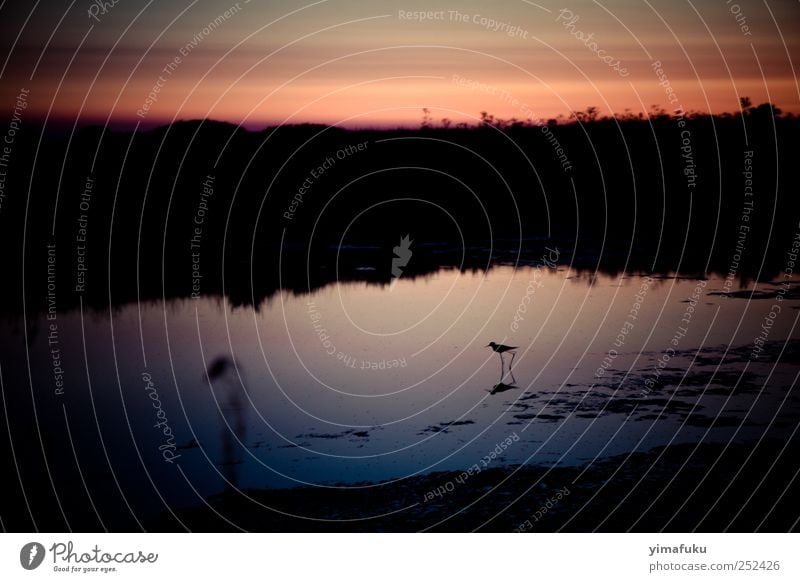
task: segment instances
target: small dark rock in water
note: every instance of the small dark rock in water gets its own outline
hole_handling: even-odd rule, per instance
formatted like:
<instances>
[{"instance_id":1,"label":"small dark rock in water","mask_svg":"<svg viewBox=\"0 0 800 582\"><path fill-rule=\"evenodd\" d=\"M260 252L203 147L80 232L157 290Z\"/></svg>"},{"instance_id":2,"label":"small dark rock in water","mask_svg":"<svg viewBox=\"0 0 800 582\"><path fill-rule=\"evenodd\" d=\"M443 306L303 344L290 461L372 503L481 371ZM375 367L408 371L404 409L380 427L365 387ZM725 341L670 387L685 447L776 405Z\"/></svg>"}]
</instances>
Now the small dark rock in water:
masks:
<instances>
[{"instance_id":1,"label":"small dark rock in water","mask_svg":"<svg viewBox=\"0 0 800 582\"><path fill-rule=\"evenodd\" d=\"M518 414L513 417L521 420L537 420L553 422L559 421L564 419L564 416L558 415L543 414L531 413L527 413L523 414Z\"/></svg>"},{"instance_id":2,"label":"small dark rock in water","mask_svg":"<svg viewBox=\"0 0 800 582\"><path fill-rule=\"evenodd\" d=\"M300 439L304 438L321 439L338 439L350 434L350 430L342 433L310 433L297 435L295 438Z\"/></svg>"},{"instance_id":3,"label":"small dark rock in water","mask_svg":"<svg viewBox=\"0 0 800 582\"><path fill-rule=\"evenodd\" d=\"M352 433L353 436L363 438L368 438L369 436L369 432L367 431L360 431Z\"/></svg>"},{"instance_id":4,"label":"small dark rock in water","mask_svg":"<svg viewBox=\"0 0 800 582\"><path fill-rule=\"evenodd\" d=\"M419 432L418 435L422 435L426 433L432 433L447 432L441 427L437 425L431 425Z\"/></svg>"},{"instance_id":5,"label":"small dark rock in water","mask_svg":"<svg viewBox=\"0 0 800 582\"><path fill-rule=\"evenodd\" d=\"M428 427L419 433L417 433L421 435L427 433L437 433L442 432L446 433L450 431L446 430L451 427L455 427L475 424L475 421L471 420L462 420L460 421L441 422L437 425L432 425Z\"/></svg>"}]
</instances>

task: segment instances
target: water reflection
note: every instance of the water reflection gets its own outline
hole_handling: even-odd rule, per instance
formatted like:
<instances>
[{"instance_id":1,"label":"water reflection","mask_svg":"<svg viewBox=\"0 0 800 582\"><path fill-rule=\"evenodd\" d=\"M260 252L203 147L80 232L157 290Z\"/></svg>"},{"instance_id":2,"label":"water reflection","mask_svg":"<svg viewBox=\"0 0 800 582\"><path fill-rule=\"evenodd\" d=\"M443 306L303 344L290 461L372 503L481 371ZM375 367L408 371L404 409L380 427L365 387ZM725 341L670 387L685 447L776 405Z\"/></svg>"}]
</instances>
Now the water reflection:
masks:
<instances>
[{"instance_id":1,"label":"water reflection","mask_svg":"<svg viewBox=\"0 0 800 582\"><path fill-rule=\"evenodd\" d=\"M513 384L517 383L515 381L510 384L508 384L501 382L493 386L491 390L490 389L490 394L493 395L504 392L514 389L519 388Z\"/></svg>"},{"instance_id":2,"label":"water reflection","mask_svg":"<svg viewBox=\"0 0 800 582\"><path fill-rule=\"evenodd\" d=\"M249 489L311 485L337 488L467 467L512 434L520 437L493 462L498 465L579 465L601 457L667 444L755 439L765 433L785 431L796 424L800 403L790 389L797 366L794 325L799 301L787 295L781 316L775 319L762 358L750 360L752 342L770 309L769 301L717 297L724 281L711 277L694 305L691 324L682 323L696 280L653 279L642 298L643 277L598 275L589 287L569 270L498 267L487 273L443 270L428 278L397 279L391 291L361 283L336 284L303 296L284 292L259 310L233 307L216 299L179 300L127 306L110 313L59 314L62 345L66 385L63 398L55 398L46 333L35 336L30 349L32 392L20 367L3 370L7 404L21 424L37 426L24 399L35 395L43 445L52 464L72 460L71 444L87 476L112 471L137 512L164 511L154 491L169 503L201 503L201 498L233 488ZM180 447L179 469L160 460L152 409L139 377L146 368ZM517 346L513 367L484 346L487 337L497 338L496 345ZM25 359L25 345L16 334L3 337L9 356ZM72 441L63 442L65 410L71 426L97 426L97 431L72 431ZM637 318L619 338L634 304ZM527 296L532 306L520 316L517 306ZM501 359L501 378L497 380L495 357ZM675 329L684 328L675 345ZM539 286L527 293L534 278Z\"/></svg>"},{"instance_id":3,"label":"water reflection","mask_svg":"<svg viewBox=\"0 0 800 582\"><path fill-rule=\"evenodd\" d=\"M212 387L221 417L220 436L222 455L221 465L227 486L231 489L238 489L239 480L237 468L242 462L242 448L246 448L247 428L247 411L246 404L247 396L244 383L239 380L239 374L233 359L224 355L215 358L209 365L206 376Z\"/></svg>"}]
</instances>

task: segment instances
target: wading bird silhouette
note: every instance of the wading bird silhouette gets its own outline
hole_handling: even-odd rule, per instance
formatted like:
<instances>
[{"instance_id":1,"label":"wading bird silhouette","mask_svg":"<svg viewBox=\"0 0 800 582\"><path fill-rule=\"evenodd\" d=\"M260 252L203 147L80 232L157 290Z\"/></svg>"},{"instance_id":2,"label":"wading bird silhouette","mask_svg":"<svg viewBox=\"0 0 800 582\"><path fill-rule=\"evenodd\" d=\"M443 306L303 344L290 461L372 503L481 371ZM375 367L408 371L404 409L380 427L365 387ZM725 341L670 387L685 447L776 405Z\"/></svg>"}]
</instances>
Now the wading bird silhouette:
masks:
<instances>
[{"instance_id":1,"label":"wading bird silhouette","mask_svg":"<svg viewBox=\"0 0 800 582\"><path fill-rule=\"evenodd\" d=\"M501 366L501 377L500 375L501 384L504 377L505 366L503 354L506 352L511 352L511 361L509 364L508 371L512 379L512 383L516 383L511 369L516 352L517 346L509 346L501 344L498 344L492 341L486 347L490 347L496 353L500 354Z\"/></svg>"}]
</instances>

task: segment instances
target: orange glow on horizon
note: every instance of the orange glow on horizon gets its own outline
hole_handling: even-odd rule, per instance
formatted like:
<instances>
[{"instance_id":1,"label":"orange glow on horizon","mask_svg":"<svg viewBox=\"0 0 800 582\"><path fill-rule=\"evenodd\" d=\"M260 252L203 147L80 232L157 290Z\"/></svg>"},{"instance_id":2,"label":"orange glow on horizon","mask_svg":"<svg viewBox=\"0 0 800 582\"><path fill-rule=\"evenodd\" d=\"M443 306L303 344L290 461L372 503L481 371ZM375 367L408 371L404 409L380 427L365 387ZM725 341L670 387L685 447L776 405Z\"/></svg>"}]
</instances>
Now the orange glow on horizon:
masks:
<instances>
[{"instance_id":1,"label":"orange glow on horizon","mask_svg":"<svg viewBox=\"0 0 800 582\"><path fill-rule=\"evenodd\" d=\"M10 58L1 91L6 104L22 85L31 89L29 116L92 123L159 125L178 119L214 118L255 128L274 124L311 122L352 126L419 125L424 107L430 109L433 122L473 123L484 110L499 118L541 121L596 107L602 115L647 112L655 105L670 111L675 108L652 65L660 62L683 110L717 113L738 111L740 97L748 96L755 103L773 102L785 112L800 113L800 92L790 57L798 53L798 20L792 6L780 5L767 9L747 3L747 31L724 5L697 7L698 12L663 2L637 5L614 0L604 10L588 0L577 0L569 18L556 7L520 5L493 6L470 0L451 17L451 8L438 0L417 8L380 0L333 5L328 3L292 14L289 8L244 4L223 18L225 6L206 5L182 16L177 7L162 6L138 20L134 7L119 3L77 47L86 31L85 15L67 18L43 52L47 28L28 29ZM400 15L416 9L439 11L441 19L421 22Z\"/></svg>"}]
</instances>

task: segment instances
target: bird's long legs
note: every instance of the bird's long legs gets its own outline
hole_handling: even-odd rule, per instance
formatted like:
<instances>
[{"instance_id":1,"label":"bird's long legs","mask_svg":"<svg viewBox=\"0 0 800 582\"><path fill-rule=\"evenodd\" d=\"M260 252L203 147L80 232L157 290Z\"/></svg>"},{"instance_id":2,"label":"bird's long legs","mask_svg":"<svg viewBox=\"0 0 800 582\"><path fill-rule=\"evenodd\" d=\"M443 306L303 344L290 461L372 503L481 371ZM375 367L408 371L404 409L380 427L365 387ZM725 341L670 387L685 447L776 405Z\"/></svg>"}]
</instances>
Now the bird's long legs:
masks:
<instances>
[{"instance_id":1,"label":"bird's long legs","mask_svg":"<svg viewBox=\"0 0 800 582\"><path fill-rule=\"evenodd\" d=\"M504 370L505 372L503 355L504 354L500 353L499 354L501 362L501 367L500 382L502 383L504 376Z\"/></svg>"},{"instance_id":2,"label":"bird's long legs","mask_svg":"<svg viewBox=\"0 0 800 582\"><path fill-rule=\"evenodd\" d=\"M501 363L501 367L500 382L502 383L506 375L506 371L504 359L504 354L501 352L497 353L500 357ZM516 383L516 380L513 374L512 368L514 359L516 352L511 352L511 360L508 366L508 373L511 377L512 383Z\"/></svg>"}]
</instances>

